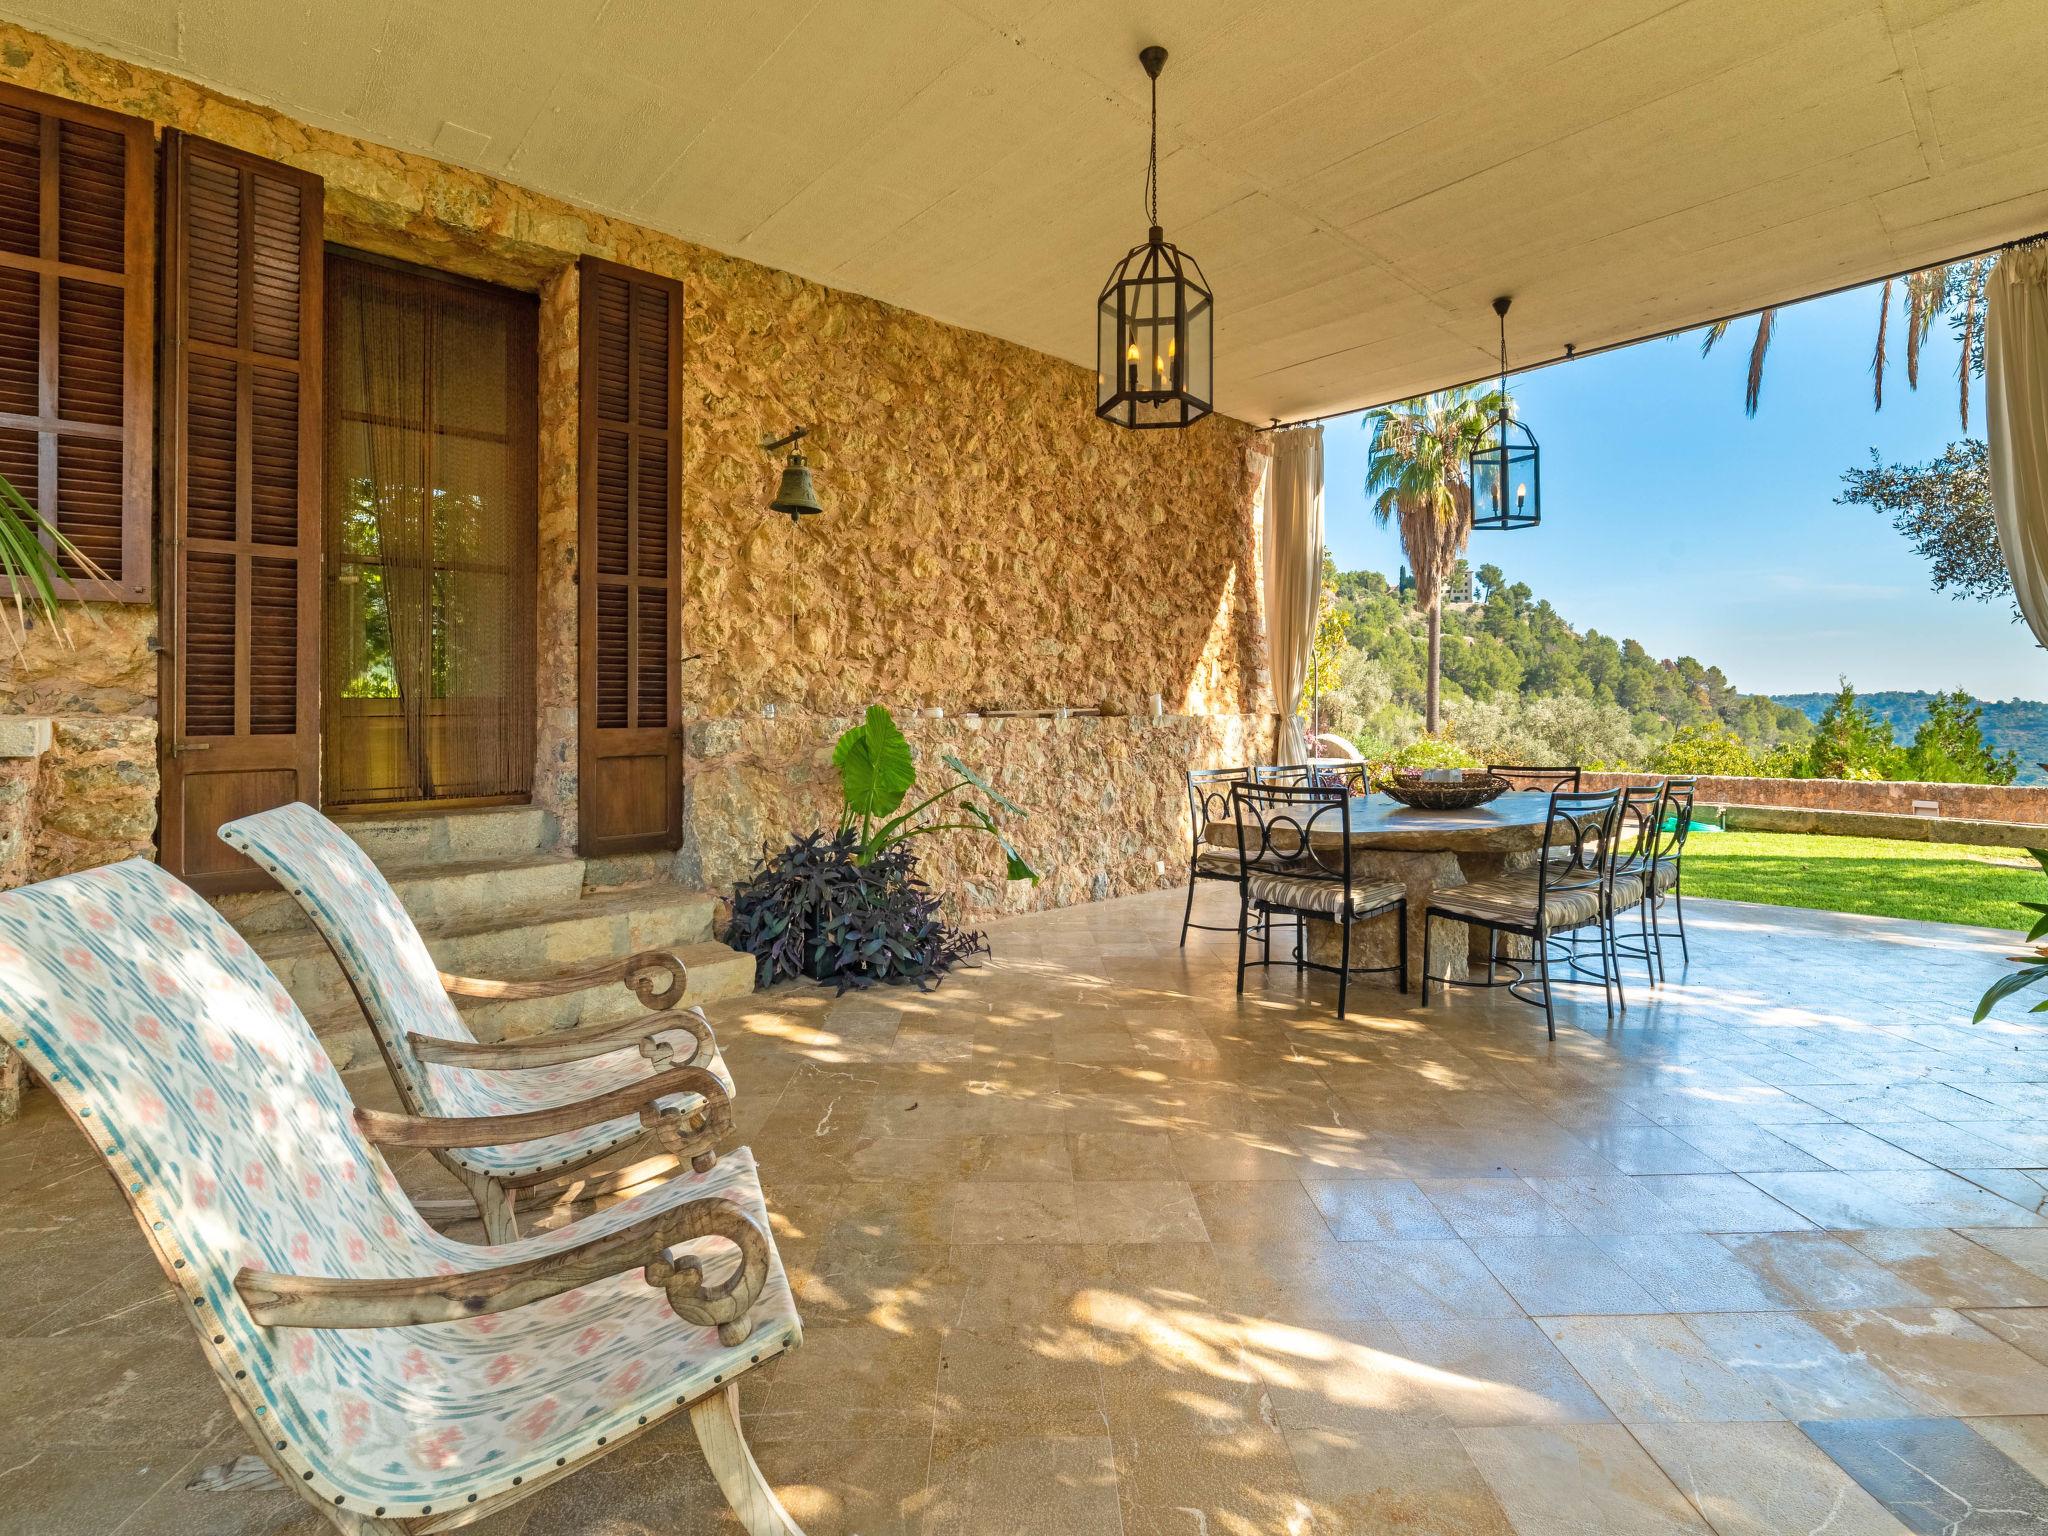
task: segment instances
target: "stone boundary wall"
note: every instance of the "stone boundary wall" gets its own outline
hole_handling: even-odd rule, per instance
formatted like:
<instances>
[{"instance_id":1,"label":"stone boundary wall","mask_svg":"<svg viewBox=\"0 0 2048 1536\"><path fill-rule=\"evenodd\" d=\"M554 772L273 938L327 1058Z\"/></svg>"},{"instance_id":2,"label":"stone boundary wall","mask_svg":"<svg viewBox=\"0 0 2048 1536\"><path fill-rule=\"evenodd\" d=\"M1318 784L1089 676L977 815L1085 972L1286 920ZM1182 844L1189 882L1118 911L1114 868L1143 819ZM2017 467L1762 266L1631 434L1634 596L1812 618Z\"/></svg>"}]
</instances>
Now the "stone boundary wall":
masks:
<instances>
[{"instance_id":1,"label":"stone boundary wall","mask_svg":"<svg viewBox=\"0 0 2048 1536\"><path fill-rule=\"evenodd\" d=\"M1914 801L1934 801L1940 817L1981 821L2048 824L2048 786L1996 786L1937 783L1703 776L1698 779L1697 798L1700 803L1872 814L1914 815ZM1650 774L1587 772L1582 779L1589 789L1655 783L1659 776Z\"/></svg>"},{"instance_id":2,"label":"stone boundary wall","mask_svg":"<svg viewBox=\"0 0 2048 1536\"><path fill-rule=\"evenodd\" d=\"M1042 876L1038 885L1006 881L1000 850L986 836L948 833L917 841L922 876L962 918L971 919L1098 900L1184 884L1190 835L1184 773L1191 767L1228 765L1261 759L1270 743L1271 717L1235 714L1046 718L921 718L900 721L916 755L919 783L912 800L949 782L941 755L957 756L1030 813L1021 820L1003 817L1006 833ZM831 749L850 717L755 717L700 719L689 727L684 846L676 864L679 878L729 902L734 883L752 870L764 847L780 848L792 832L836 826L842 801Z\"/></svg>"}]
</instances>

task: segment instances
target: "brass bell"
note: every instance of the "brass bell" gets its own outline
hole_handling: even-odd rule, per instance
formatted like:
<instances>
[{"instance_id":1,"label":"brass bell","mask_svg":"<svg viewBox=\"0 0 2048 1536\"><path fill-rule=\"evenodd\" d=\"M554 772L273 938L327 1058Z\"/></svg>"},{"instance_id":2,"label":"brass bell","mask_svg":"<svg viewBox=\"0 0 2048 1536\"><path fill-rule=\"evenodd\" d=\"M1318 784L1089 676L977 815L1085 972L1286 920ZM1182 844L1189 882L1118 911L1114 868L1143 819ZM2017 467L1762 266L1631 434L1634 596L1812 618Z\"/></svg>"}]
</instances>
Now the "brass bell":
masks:
<instances>
[{"instance_id":1,"label":"brass bell","mask_svg":"<svg viewBox=\"0 0 2048 1536\"><path fill-rule=\"evenodd\" d=\"M817 499L810 471L803 453L798 448L793 451L783 470L778 490L770 504L771 510L789 515L794 523L806 516L818 515L824 510ZM764 450L772 452L797 443L807 434L808 428L797 428L782 438L762 441Z\"/></svg>"}]
</instances>

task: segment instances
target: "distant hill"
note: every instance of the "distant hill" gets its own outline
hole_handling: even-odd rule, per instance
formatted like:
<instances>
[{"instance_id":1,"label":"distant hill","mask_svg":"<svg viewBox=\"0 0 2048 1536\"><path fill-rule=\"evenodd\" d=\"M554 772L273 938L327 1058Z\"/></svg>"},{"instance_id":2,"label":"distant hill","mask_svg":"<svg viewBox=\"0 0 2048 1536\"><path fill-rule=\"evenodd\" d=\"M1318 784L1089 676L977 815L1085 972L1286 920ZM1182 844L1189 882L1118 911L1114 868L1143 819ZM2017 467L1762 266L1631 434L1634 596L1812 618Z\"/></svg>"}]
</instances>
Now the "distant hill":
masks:
<instances>
[{"instance_id":1,"label":"distant hill","mask_svg":"<svg viewBox=\"0 0 2048 1536\"><path fill-rule=\"evenodd\" d=\"M2048 702L2016 699L1982 702L1984 736L1991 746L2016 752L2021 762L2019 784L2048 784L2048 773L2040 766L2048 757ZM1894 740L1907 743L1926 718L1931 693L1923 691L1890 691L1867 693L1858 690L1858 700L1893 728ZM1778 703L1792 706L1816 721L1834 696L1831 692L1773 696Z\"/></svg>"}]
</instances>

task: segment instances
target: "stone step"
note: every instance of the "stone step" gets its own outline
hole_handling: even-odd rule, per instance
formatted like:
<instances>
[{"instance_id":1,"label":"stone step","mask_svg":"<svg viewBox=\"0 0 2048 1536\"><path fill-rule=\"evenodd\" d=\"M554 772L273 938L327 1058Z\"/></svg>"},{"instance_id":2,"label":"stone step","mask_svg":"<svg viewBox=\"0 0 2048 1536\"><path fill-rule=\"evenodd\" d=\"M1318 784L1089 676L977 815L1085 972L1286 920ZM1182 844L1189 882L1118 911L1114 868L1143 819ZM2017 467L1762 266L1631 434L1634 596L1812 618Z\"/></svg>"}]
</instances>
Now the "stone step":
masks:
<instances>
[{"instance_id":1,"label":"stone step","mask_svg":"<svg viewBox=\"0 0 2048 1536\"><path fill-rule=\"evenodd\" d=\"M644 1013L636 997L622 985L614 984L553 998L523 1002L464 1002L461 1006L465 1023L481 1039L516 1038ZM710 940L672 947L688 969L688 986L679 1006L708 1006L753 992L756 967L755 957ZM353 998L310 1016L315 1032L343 1070L377 1064L377 1045Z\"/></svg>"},{"instance_id":2,"label":"stone step","mask_svg":"<svg viewBox=\"0 0 2048 1536\"><path fill-rule=\"evenodd\" d=\"M335 817L336 822L381 868L524 858L539 853L552 842L553 824L549 812L531 805L424 811L388 817L349 815Z\"/></svg>"},{"instance_id":3,"label":"stone step","mask_svg":"<svg viewBox=\"0 0 2048 1536\"><path fill-rule=\"evenodd\" d=\"M670 884L586 895L550 909L495 913L420 926L429 949L442 969L464 975L514 978L626 955L638 950L698 945L710 940L716 905L710 896ZM305 1012L316 1019L353 1009L353 997L342 971L318 933L309 927L253 936L251 943ZM511 1033L531 1033L554 1026L546 1021L560 1012L562 998L525 1003L493 1003L492 1022ZM612 988L623 995L623 1006L640 1006L625 988ZM525 1010L532 1010L533 1028L525 1028Z\"/></svg>"},{"instance_id":4,"label":"stone step","mask_svg":"<svg viewBox=\"0 0 2048 1536\"><path fill-rule=\"evenodd\" d=\"M380 866L414 921L422 927L454 924L517 913L558 911L576 904L584 893L585 861L568 854L529 854L522 857L497 858ZM266 935L312 930L298 902L283 889L273 889L220 896L214 903L241 933L253 940Z\"/></svg>"}]
</instances>

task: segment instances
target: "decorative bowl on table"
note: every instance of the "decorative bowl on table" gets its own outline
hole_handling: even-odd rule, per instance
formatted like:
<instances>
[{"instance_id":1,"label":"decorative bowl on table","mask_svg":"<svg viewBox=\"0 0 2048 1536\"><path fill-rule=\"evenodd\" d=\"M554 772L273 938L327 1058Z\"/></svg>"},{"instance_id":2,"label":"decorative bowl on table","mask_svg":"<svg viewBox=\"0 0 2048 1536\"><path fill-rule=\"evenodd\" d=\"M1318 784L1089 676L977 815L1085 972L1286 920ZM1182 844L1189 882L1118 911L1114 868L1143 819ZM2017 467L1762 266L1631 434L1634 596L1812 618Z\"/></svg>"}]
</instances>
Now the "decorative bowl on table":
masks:
<instances>
[{"instance_id":1,"label":"decorative bowl on table","mask_svg":"<svg viewBox=\"0 0 2048 1536\"><path fill-rule=\"evenodd\" d=\"M1426 778L1423 771L1400 770L1381 779L1376 786L1392 799L1411 808L1431 810L1459 810L1472 808L1489 802L1512 788L1505 779L1481 770L1456 770L1454 778L1433 772Z\"/></svg>"}]
</instances>

